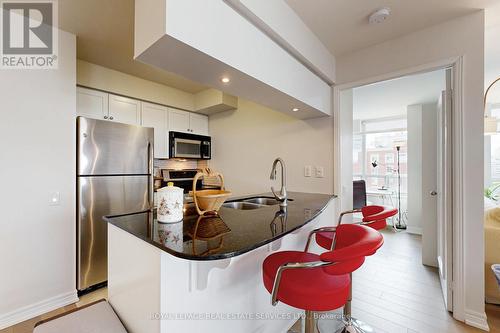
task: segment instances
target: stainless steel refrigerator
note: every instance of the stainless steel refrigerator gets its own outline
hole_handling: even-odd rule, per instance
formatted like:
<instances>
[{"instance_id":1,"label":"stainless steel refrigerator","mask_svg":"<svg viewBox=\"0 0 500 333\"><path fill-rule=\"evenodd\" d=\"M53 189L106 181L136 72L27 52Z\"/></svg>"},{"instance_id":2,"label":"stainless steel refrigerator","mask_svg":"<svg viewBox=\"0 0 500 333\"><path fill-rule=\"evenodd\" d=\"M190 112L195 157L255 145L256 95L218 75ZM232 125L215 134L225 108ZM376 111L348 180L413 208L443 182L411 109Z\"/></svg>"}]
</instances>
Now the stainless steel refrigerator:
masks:
<instances>
[{"instance_id":1,"label":"stainless steel refrigerator","mask_svg":"<svg viewBox=\"0 0 500 333\"><path fill-rule=\"evenodd\" d=\"M80 291L107 281L107 223L103 220L103 216L123 214L148 210L152 206L153 198L153 152L154 140L153 129L101 120L78 117L77 122L77 253L77 287Z\"/></svg>"}]
</instances>

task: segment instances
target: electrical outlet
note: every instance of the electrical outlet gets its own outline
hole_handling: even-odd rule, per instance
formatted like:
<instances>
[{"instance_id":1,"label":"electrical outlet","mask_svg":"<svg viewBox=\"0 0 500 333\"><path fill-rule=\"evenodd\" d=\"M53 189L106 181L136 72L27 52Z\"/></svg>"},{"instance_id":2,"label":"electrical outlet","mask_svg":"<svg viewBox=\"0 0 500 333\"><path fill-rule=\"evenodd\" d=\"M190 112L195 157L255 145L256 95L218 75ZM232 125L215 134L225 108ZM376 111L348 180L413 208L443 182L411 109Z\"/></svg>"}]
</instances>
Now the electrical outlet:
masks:
<instances>
[{"instance_id":1,"label":"electrical outlet","mask_svg":"<svg viewBox=\"0 0 500 333\"><path fill-rule=\"evenodd\" d=\"M312 166L308 165L304 167L304 177L311 177L312 175Z\"/></svg>"},{"instance_id":2,"label":"electrical outlet","mask_svg":"<svg viewBox=\"0 0 500 333\"><path fill-rule=\"evenodd\" d=\"M322 167L317 167L315 168L316 174L316 178L324 178L324 168Z\"/></svg>"},{"instance_id":3,"label":"electrical outlet","mask_svg":"<svg viewBox=\"0 0 500 333\"><path fill-rule=\"evenodd\" d=\"M49 205L52 206L59 206L60 204L60 192L56 191L49 193Z\"/></svg>"}]
</instances>

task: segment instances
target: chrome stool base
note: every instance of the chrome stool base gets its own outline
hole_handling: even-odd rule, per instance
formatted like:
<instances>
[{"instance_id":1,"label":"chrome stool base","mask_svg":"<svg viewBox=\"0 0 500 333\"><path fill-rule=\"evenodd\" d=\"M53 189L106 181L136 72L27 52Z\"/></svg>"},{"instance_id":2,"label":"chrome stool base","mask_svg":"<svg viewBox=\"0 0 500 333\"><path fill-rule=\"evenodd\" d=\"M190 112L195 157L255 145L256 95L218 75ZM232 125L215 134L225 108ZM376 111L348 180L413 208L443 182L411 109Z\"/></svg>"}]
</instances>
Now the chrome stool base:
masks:
<instances>
[{"instance_id":1,"label":"chrome stool base","mask_svg":"<svg viewBox=\"0 0 500 333\"><path fill-rule=\"evenodd\" d=\"M337 333L374 333L374 332L373 328L372 328L365 323L361 321L354 318L351 318L350 323L345 323L345 326L336 332Z\"/></svg>"},{"instance_id":2,"label":"chrome stool base","mask_svg":"<svg viewBox=\"0 0 500 333\"><path fill-rule=\"evenodd\" d=\"M317 329L319 333L375 333L374 329L362 321L354 318L349 319L351 320L318 320L317 325Z\"/></svg>"}]
</instances>

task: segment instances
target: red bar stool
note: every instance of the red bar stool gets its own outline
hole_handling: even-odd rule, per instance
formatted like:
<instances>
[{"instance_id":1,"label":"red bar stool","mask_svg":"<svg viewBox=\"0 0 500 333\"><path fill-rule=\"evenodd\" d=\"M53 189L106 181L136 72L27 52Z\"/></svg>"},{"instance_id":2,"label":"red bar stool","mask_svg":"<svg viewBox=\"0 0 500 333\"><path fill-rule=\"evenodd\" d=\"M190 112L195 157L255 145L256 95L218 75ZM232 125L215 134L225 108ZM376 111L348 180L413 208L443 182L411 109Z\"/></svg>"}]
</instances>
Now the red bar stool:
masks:
<instances>
[{"instance_id":1,"label":"red bar stool","mask_svg":"<svg viewBox=\"0 0 500 333\"><path fill-rule=\"evenodd\" d=\"M361 212L363 216L362 221L351 225L364 225L377 230L383 230L387 225L386 219L391 217L397 214L398 210L394 208L385 206L370 205L357 210L342 212L339 218L338 226L341 226L343 215ZM373 331L370 327L358 319L352 318L351 313L352 291L352 274L350 275L351 281L350 290L348 299L344 307L344 327L337 332L348 333L355 332L360 333ZM309 236L308 242L306 246L306 252L310 242L312 234L316 234L316 242L323 248L329 250L333 248L337 249L343 247L335 233L331 231L322 229L316 229ZM366 255L371 255L375 253L375 252Z\"/></svg>"},{"instance_id":2,"label":"red bar stool","mask_svg":"<svg viewBox=\"0 0 500 333\"><path fill-rule=\"evenodd\" d=\"M346 214L362 213L363 217L362 221L357 224L365 225L377 230L383 230L387 225L386 219L396 215L399 211L397 209L392 207L387 206L369 205L359 209L341 212L338 222L338 226L342 223L342 219ZM333 241L334 237L334 233L330 232L324 232L316 231L316 242L322 247L326 249L332 249L334 245Z\"/></svg>"},{"instance_id":3,"label":"red bar stool","mask_svg":"<svg viewBox=\"0 0 500 333\"><path fill-rule=\"evenodd\" d=\"M374 253L383 243L383 237L377 230L360 225L347 224L336 227L321 228L335 234L338 246L334 250L318 255L306 252L294 251L285 251L273 253L266 258L263 264L263 280L265 288L271 293L271 301L274 306L280 301L293 307L305 310L306 316L306 333L313 333L315 324L313 313L317 311L332 311L345 305L349 299L351 282L350 274L364 263L365 256Z\"/></svg>"}]
</instances>

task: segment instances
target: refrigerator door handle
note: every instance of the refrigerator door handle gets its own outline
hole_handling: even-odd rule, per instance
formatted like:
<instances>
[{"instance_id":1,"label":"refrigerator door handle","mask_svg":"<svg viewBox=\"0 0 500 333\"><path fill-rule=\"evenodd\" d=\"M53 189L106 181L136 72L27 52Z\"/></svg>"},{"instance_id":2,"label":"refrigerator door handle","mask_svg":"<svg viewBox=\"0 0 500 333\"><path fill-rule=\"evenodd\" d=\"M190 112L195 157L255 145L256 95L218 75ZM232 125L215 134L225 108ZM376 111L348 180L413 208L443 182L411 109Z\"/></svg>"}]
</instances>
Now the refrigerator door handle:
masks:
<instances>
[{"instance_id":1,"label":"refrigerator door handle","mask_svg":"<svg viewBox=\"0 0 500 333\"><path fill-rule=\"evenodd\" d=\"M154 209L154 143L150 142L148 142L148 146L149 158L148 157L149 165L149 172L150 176L149 187L149 205L150 209Z\"/></svg>"}]
</instances>

